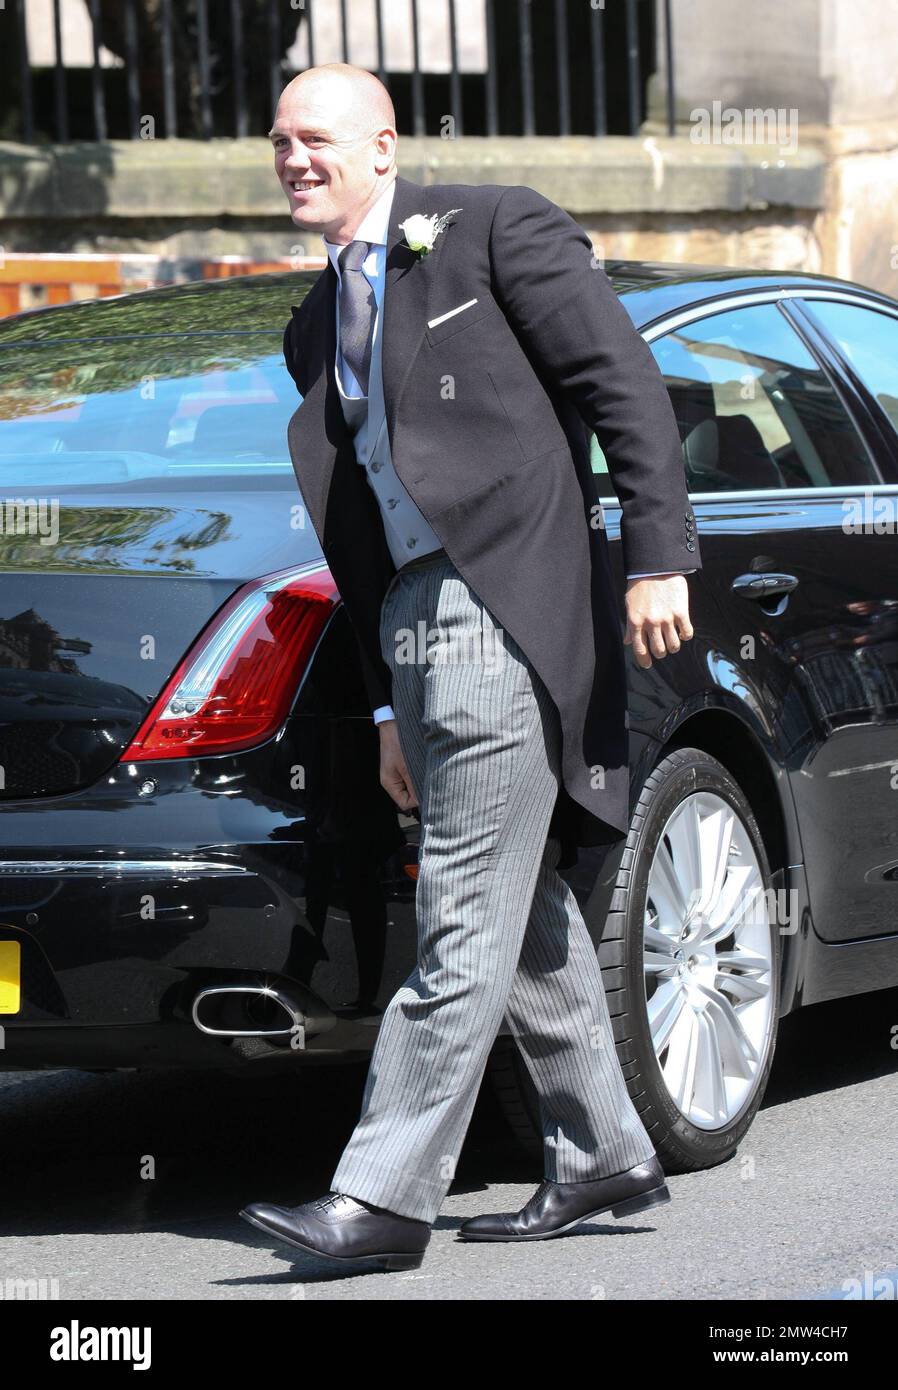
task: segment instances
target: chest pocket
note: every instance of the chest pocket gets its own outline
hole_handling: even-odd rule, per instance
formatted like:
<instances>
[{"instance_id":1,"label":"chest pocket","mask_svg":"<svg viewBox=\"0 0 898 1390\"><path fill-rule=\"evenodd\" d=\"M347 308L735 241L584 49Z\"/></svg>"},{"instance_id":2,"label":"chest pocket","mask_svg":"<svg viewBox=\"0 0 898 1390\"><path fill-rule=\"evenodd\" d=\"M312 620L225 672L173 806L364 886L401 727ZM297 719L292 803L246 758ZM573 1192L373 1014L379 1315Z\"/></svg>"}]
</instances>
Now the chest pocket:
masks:
<instances>
[{"instance_id":1,"label":"chest pocket","mask_svg":"<svg viewBox=\"0 0 898 1390\"><path fill-rule=\"evenodd\" d=\"M436 345L481 323L501 311L493 298L470 296L462 299L457 303L448 305L431 314L431 319L440 319L441 321L426 327L425 336L432 345ZM443 313L449 313L449 317L443 318Z\"/></svg>"}]
</instances>

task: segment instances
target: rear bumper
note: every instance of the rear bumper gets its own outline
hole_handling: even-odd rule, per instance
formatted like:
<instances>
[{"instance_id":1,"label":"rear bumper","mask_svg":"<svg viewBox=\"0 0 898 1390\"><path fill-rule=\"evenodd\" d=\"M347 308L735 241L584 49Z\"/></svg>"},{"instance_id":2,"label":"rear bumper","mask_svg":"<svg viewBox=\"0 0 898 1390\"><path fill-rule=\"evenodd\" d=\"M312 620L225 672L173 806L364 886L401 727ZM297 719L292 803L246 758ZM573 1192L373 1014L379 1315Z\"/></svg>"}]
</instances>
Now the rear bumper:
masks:
<instances>
[{"instance_id":1,"label":"rear bumper","mask_svg":"<svg viewBox=\"0 0 898 1390\"><path fill-rule=\"evenodd\" d=\"M231 862L209 859L137 859L132 852L119 865L102 860L0 861L0 937L20 941L22 978L19 1021L38 1023L69 1021L86 1024L127 1024L162 1021L179 1015L179 987L190 975L248 971L280 974L290 960L311 966L320 949L304 913L306 871L302 844L279 850L280 865L236 863L237 848L227 847Z\"/></svg>"},{"instance_id":2,"label":"rear bumper","mask_svg":"<svg viewBox=\"0 0 898 1390\"><path fill-rule=\"evenodd\" d=\"M380 1020L375 1010L351 1007L359 991L355 932L365 928L338 902L324 903L329 891L323 881L316 890L320 905L314 926L307 912L311 854L307 845L279 846L267 867L257 846L252 864L126 860L112 868L82 861L42 863L0 861L0 883L5 901L0 917L0 939L19 942L21 966L20 1001L16 1014L0 1014L0 1070L53 1066L239 1066L268 1057L296 1061L313 1054L370 1052ZM299 1047L287 1038L268 1040L219 1038L202 1033L193 1020L194 1003L201 990L237 984L281 989L294 1003L304 1023ZM409 945L414 939L413 904L391 903L393 933L384 943L378 1004L381 1009L410 970ZM369 864L372 900L389 896L389 866Z\"/></svg>"},{"instance_id":3,"label":"rear bumper","mask_svg":"<svg viewBox=\"0 0 898 1390\"><path fill-rule=\"evenodd\" d=\"M0 1070L42 1066L225 1065L241 1051L225 1040L204 1036L194 1024L191 1010L198 990L228 984L282 985L300 999L310 1025L295 1054L370 1050L377 1027L358 1028L360 980L375 989L364 997L382 1008L409 973L415 958L414 883L403 871L402 860L412 856L389 799L379 806L339 779L346 765L333 751L335 744L345 752L350 772L370 785L370 770L358 755L360 741L377 755L377 736L370 722L294 718L279 739L238 757L118 765L98 784L74 795L0 805L0 939L20 943L21 993L16 1013L1 1013ZM297 765L306 769L300 789L292 790ZM268 1055L285 1048L265 1045Z\"/></svg>"}]
</instances>

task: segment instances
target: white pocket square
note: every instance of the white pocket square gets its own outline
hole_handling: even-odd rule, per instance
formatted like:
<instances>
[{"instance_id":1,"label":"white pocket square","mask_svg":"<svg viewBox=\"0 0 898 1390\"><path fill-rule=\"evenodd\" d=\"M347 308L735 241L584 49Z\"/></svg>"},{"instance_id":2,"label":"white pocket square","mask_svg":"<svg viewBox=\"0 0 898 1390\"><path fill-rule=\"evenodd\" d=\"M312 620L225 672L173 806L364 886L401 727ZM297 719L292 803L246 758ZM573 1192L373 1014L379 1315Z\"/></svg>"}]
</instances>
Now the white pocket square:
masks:
<instances>
[{"instance_id":1,"label":"white pocket square","mask_svg":"<svg viewBox=\"0 0 898 1390\"><path fill-rule=\"evenodd\" d=\"M464 303L429 321L427 326L431 328L477 303L477 297Z\"/></svg>"}]
</instances>

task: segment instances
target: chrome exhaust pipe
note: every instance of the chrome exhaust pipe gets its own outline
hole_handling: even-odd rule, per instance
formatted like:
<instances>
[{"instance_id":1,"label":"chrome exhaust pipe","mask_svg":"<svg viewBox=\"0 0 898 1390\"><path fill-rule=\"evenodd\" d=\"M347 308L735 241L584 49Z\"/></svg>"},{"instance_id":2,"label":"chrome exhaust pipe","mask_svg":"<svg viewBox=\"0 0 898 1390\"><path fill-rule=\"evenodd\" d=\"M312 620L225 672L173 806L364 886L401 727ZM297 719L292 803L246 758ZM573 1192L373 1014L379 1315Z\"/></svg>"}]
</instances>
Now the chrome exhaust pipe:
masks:
<instances>
[{"instance_id":1,"label":"chrome exhaust pipe","mask_svg":"<svg viewBox=\"0 0 898 1390\"><path fill-rule=\"evenodd\" d=\"M280 988L269 985L230 985L204 988L194 998L192 1008L193 1021L198 1030L209 1036L231 1038L255 1038L288 1040L292 1049L305 1048L307 1018L298 1005Z\"/></svg>"}]
</instances>

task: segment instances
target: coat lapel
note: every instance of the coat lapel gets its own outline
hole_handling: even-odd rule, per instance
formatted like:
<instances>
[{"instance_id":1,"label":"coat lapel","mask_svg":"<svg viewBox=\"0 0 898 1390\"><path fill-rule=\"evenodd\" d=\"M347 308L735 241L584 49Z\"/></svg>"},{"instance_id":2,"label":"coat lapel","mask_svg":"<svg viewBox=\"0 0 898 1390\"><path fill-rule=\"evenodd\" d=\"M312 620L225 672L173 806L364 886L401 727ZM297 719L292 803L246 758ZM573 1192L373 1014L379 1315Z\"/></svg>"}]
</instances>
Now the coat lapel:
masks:
<instances>
[{"instance_id":1,"label":"coat lapel","mask_svg":"<svg viewBox=\"0 0 898 1390\"><path fill-rule=\"evenodd\" d=\"M417 212L429 216L428 188L412 181L397 177L388 230L383 316L382 365L385 410L391 447L394 439L396 414L409 371L420 350L426 327L428 302L439 264L438 255L444 235L438 236L431 252L421 257L408 247L399 224Z\"/></svg>"},{"instance_id":2,"label":"coat lapel","mask_svg":"<svg viewBox=\"0 0 898 1390\"><path fill-rule=\"evenodd\" d=\"M358 469L351 437L345 423L335 376L337 272L329 261L309 295L317 297L314 305L303 305L303 342L308 360L307 393L288 425L288 441L294 469L315 530L322 541L335 519L327 513L335 474L341 473L344 462ZM407 246L399 224L417 212L430 215L427 187L398 176L388 225L384 290L381 326L381 356L385 414L392 449L397 412L408 374L421 347L426 327L429 301L439 265L439 252L446 233L438 236L431 252L421 258ZM290 306L295 317L301 306Z\"/></svg>"},{"instance_id":3,"label":"coat lapel","mask_svg":"<svg viewBox=\"0 0 898 1390\"><path fill-rule=\"evenodd\" d=\"M333 370L336 339L334 297L337 277L330 261L310 293L319 297L313 311L309 309L303 340L307 361L307 392L288 424L287 437L293 466L306 508L321 542L325 542L326 503L337 454L342 449L352 449L351 438L345 424ZM292 315L298 316L300 306L291 306Z\"/></svg>"}]
</instances>

